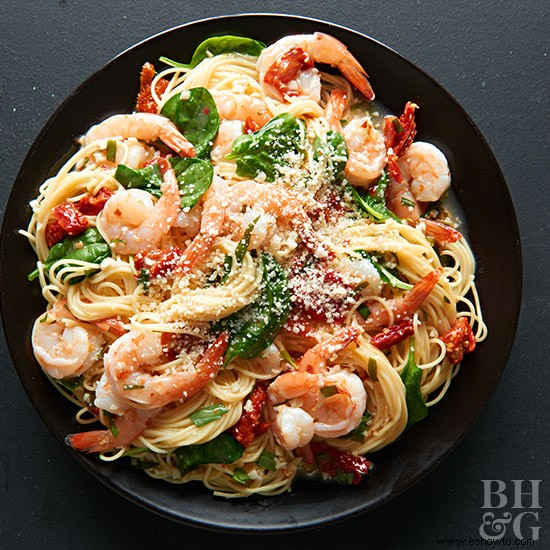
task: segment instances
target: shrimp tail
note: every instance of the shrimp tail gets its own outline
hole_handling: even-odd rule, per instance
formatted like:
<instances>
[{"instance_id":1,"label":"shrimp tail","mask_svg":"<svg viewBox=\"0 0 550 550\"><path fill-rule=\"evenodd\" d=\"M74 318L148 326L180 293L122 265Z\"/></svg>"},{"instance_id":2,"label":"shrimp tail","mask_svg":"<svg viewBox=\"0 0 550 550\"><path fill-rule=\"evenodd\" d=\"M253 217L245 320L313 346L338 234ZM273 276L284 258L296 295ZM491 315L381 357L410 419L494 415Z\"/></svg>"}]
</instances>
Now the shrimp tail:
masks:
<instances>
[{"instance_id":1,"label":"shrimp tail","mask_svg":"<svg viewBox=\"0 0 550 550\"><path fill-rule=\"evenodd\" d=\"M375 97L375 93L368 80L368 75L355 57L354 58L349 52L343 59L338 68L348 81L352 83L368 100L372 101Z\"/></svg>"},{"instance_id":2,"label":"shrimp tail","mask_svg":"<svg viewBox=\"0 0 550 550\"><path fill-rule=\"evenodd\" d=\"M107 451L113 448L114 438L111 431L107 430L97 430L79 433L70 434L65 437L65 443L73 449L82 452L90 453Z\"/></svg>"},{"instance_id":3,"label":"shrimp tail","mask_svg":"<svg viewBox=\"0 0 550 550\"><path fill-rule=\"evenodd\" d=\"M194 146L184 137L180 135L174 133L169 136L165 137L163 140L169 147L175 151L182 157L196 157L196 152Z\"/></svg>"}]
</instances>

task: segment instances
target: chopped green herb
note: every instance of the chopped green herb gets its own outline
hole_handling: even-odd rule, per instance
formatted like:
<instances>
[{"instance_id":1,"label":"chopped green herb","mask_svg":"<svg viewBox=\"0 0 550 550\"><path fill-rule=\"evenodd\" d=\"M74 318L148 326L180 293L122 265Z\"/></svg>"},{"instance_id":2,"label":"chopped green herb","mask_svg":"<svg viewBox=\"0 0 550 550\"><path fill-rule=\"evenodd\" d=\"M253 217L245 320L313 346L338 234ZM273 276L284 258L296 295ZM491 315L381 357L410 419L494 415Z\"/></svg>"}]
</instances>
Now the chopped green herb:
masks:
<instances>
[{"instance_id":1,"label":"chopped green herb","mask_svg":"<svg viewBox=\"0 0 550 550\"><path fill-rule=\"evenodd\" d=\"M402 197L401 202L404 206L410 207L413 208L416 206L414 201L405 197Z\"/></svg>"},{"instance_id":2,"label":"chopped green herb","mask_svg":"<svg viewBox=\"0 0 550 550\"><path fill-rule=\"evenodd\" d=\"M78 377L57 380L57 382L70 392L72 392L77 388L81 386L82 386L82 376L76 376Z\"/></svg>"},{"instance_id":3,"label":"chopped green herb","mask_svg":"<svg viewBox=\"0 0 550 550\"><path fill-rule=\"evenodd\" d=\"M145 453L145 452L149 452L149 449L145 447L131 447L130 449L126 449L122 456L126 456L131 457L133 456Z\"/></svg>"},{"instance_id":4,"label":"chopped green herb","mask_svg":"<svg viewBox=\"0 0 550 550\"><path fill-rule=\"evenodd\" d=\"M232 270L233 258L231 255L225 255L223 265L223 271L220 282L221 285L224 285L227 281Z\"/></svg>"},{"instance_id":5,"label":"chopped green herb","mask_svg":"<svg viewBox=\"0 0 550 550\"><path fill-rule=\"evenodd\" d=\"M368 373L370 378L374 381L378 381L377 372L377 362L374 358L370 357L368 363Z\"/></svg>"},{"instance_id":6,"label":"chopped green herb","mask_svg":"<svg viewBox=\"0 0 550 550\"><path fill-rule=\"evenodd\" d=\"M147 296L149 292L150 280L150 275L149 271L145 268L141 268L140 273L138 277L138 284L141 284L143 288L143 294Z\"/></svg>"},{"instance_id":7,"label":"chopped green herb","mask_svg":"<svg viewBox=\"0 0 550 550\"><path fill-rule=\"evenodd\" d=\"M367 319L370 315L371 312L370 311L369 307L367 306L363 303L357 308L357 312L360 314L363 319Z\"/></svg>"},{"instance_id":8,"label":"chopped green herb","mask_svg":"<svg viewBox=\"0 0 550 550\"><path fill-rule=\"evenodd\" d=\"M282 360L285 361L291 365L294 369L298 369L298 366L292 357L286 349L284 349L280 351L280 355Z\"/></svg>"},{"instance_id":9,"label":"chopped green herb","mask_svg":"<svg viewBox=\"0 0 550 550\"><path fill-rule=\"evenodd\" d=\"M394 117L392 121L392 124L395 130L398 134L402 132L404 129L401 123L398 118Z\"/></svg>"},{"instance_id":10,"label":"chopped green herb","mask_svg":"<svg viewBox=\"0 0 550 550\"><path fill-rule=\"evenodd\" d=\"M258 466L268 470L273 471L276 469L275 459L275 455L268 450L264 449L261 454L257 461Z\"/></svg>"},{"instance_id":11,"label":"chopped green herb","mask_svg":"<svg viewBox=\"0 0 550 550\"><path fill-rule=\"evenodd\" d=\"M448 304L450 304L451 303L449 299L446 295L443 295L443 300Z\"/></svg>"},{"instance_id":12,"label":"chopped green herb","mask_svg":"<svg viewBox=\"0 0 550 550\"><path fill-rule=\"evenodd\" d=\"M340 470L336 470L336 478L340 483L348 485L352 485L354 477L354 474L351 472L344 472Z\"/></svg>"},{"instance_id":13,"label":"chopped green herb","mask_svg":"<svg viewBox=\"0 0 550 550\"><path fill-rule=\"evenodd\" d=\"M239 483L244 485L250 479L248 475L244 469L242 468L236 468L234 471L232 478L235 482Z\"/></svg>"},{"instance_id":14,"label":"chopped green herb","mask_svg":"<svg viewBox=\"0 0 550 550\"><path fill-rule=\"evenodd\" d=\"M158 466L158 463L156 462L141 460L137 458L131 458L131 460L130 464L131 468L141 470L145 470L153 467Z\"/></svg>"},{"instance_id":15,"label":"chopped green herb","mask_svg":"<svg viewBox=\"0 0 550 550\"><path fill-rule=\"evenodd\" d=\"M207 424L212 422L220 418L228 412L228 409L222 404L214 404L216 405L207 406L189 415L189 417L195 425L195 426L200 427Z\"/></svg>"},{"instance_id":16,"label":"chopped green herb","mask_svg":"<svg viewBox=\"0 0 550 550\"><path fill-rule=\"evenodd\" d=\"M104 412L107 417L109 422L109 428L111 432L115 438L119 436L119 431L116 425L112 414L108 412Z\"/></svg>"},{"instance_id":17,"label":"chopped green herb","mask_svg":"<svg viewBox=\"0 0 550 550\"><path fill-rule=\"evenodd\" d=\"M364 435L367 430L372 420L372 415L366 409L363 414L360 422L358 426L351 432L341 437L343 439L349 439L363 443L364 439Z\"/></svg>"},{"instance_id":18,"label":"chopped green herb","mask_svg":"<svg viewBox=\"0 0 550 550\"><path fill-rule=\"evenodd\" d=\"M106 152L106 157L107 161L112 162L116 162L117 144L116 140L109 140L107 141Z\"/></svg>"},{"instance_id":19,"label":"chopped green herb","mask_svg":"<svg viewBox=\"0 0 550 550\"><path fill-rule=\"evenodd\" d=\"M335 385L331 385L329 386L325 386L320 389L321 394L325 397L329 397L338 393L337 387Z\"/></svg>"},{"instance_id":20,"label":"chopped green herb","mask_svg":"<svg viewBox=\"0 0 550 550\"><path fill-rule=\"evenodd\" d=\"M172 60L169 58L164 56L160 56L162 57L159 57L159 61L165 64L175 68L187 68L188 66L186 64Z\"/></svg>"},{"instance_id":21,"label":"chopped green herb","mask_svg":"<svg viewBox=\"0 0 550 550\"><path fill-rule=\"evenodd\" d=\"M250 242L251 235L253 231L256 224L260 218L258 215L248 226L244 232L243 236L240 240L235 249L235 256L237 263L241 264L245 256L249 246Z\"/></svg>"},{"instance_id":22,"label":"chopped green herb","mask_svg":"<svg viewBox=\"0 0 550 550\"><path fill-rule=\"evenodd\" d=\"M144 389L145 387L144 385L134 384L127 384L123 385L123 391L135 390Z\"/></svg>"}]
</instances>

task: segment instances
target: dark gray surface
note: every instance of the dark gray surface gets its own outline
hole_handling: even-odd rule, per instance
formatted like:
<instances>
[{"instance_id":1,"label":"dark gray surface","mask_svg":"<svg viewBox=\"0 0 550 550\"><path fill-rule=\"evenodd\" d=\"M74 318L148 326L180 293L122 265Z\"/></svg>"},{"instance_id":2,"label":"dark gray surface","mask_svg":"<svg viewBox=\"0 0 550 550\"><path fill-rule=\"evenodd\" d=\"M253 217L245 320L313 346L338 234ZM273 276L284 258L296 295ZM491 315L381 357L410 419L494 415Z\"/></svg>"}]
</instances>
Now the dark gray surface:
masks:
<instances>
[{"instance_id":1,"label":"dark gray surface","mask_svg":"<svg viewBox=\"0 0 550 550\"><path fill-rule=\"evenodd\" d=\"M459 100L489 142L508 181L520 224L524 258L524 300L519 329L507 370L496 392L478 423L457 449L430 476L400 498L365 516L319 530L280 537L273 546L329 548L342 545L351 548L438 548L436 539L447 537L477 538L483 514L482 479L542 479L539 548L550 548L547 476L549 451L547 398L549 297L546 280L549 267L548 224L548 110L546 94L550 86L548 59L549 3L541 1L520 5L516 2L308 2L300 5L292 2L214 2L202 3L164 2L160 8L149 2L115 3L103 1L91 3L66 1L4 2L0 22L2 92L1 117L2 209L21 161L35 136L57 106L82 80L123 49L163 29L194 19L242 11L277 11L311 16L346 25L384 42L431 74ZM177 525L143 510L110 492L78 466L50 435L23 392L2 341L2 396L0 403L4 432L0 474L3 504L0 514L0 548L81 548L156 547L161 540L167 545L251 548L261 542L251 537L219 535Z\"/></svg>"}]
</instances>

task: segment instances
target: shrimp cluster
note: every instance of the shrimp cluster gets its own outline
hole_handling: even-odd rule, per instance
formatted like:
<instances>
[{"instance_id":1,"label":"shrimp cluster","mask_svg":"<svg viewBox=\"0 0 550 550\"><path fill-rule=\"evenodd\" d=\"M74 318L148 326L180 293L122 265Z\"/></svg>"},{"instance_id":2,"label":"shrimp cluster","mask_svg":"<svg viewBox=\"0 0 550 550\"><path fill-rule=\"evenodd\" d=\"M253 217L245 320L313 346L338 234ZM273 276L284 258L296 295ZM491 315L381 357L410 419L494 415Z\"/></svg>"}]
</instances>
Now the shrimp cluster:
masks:
<instances>
[{"instance_id":1,"label":"shrimp cluster","mask_svg":"<svg viewBox=\"0 0 550 550\"><path fill-rule=\"evenodd\" d=\"M112 460L129 455L153 476L177 483L200 479L223 495L275 494L289 488L298 467L349 483L357 483L373 469L363 454L389 444L442 397L463 358L485 334L477 303L464 297L473 284L472 256L461 234L439 211L452 179L445 154L433 144L416 140L415 103L406 103L403 115L380 117L368 75L357 57L337 38L320 32L284 37L269 46L245 37L211 37L197 50L190 65L163 59L171 67L157 73L151 62L143 65L135 113L114 115L92 126L80 140L81 150L41 189L28 232L39 259L30 279L38 278L50 306L33 324L32 344L37 363L59 388L82 406L78 419L91 415L104 427L69 434L65 441L72 449ZM334 68L323 73L321 64Z\"/></svg>"}]
</instances>

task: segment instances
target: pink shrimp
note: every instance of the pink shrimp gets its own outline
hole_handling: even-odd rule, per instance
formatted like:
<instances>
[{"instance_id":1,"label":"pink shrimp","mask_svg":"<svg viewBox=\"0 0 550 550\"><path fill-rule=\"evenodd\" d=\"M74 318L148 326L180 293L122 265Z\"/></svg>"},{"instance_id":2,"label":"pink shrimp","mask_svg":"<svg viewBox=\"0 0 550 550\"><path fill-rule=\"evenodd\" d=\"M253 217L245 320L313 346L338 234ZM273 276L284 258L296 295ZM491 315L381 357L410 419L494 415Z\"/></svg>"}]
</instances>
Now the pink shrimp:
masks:
<instances>
[{"instance_id":1,"label":"pink shrimp","mask_svg":"<svg viewBox=\"0 0 550 550\"><path fill-rule=\"evenodd\" d=\"M260 80L267 93L279 99L291 100L298 96L308 96L319 102L321 85L319 71L314 67L314 63L323 63L335 67L369 100L374 99L374 92L368 80L368 75L357 60L343 43L331 36L320 32L312 34L287 36L279 40L265 49L259 57L257 65L260 75Z\"/></svg>"},{"instance_id":2,"label":"pink shrimp","mask_svg":"<svg viewBox=\"0 0 550 550\"><path fill-rule=\"evenodd\" d=\"M166 360L160 333L155 333L132 330L114 342L104 358L105 372L113 391L131 404L136 404L150 408L158 408L179 400L187 399L202 390L215 375L223 362L223 357L229 341L229 332L223 332L208 349L202 358L193 369L175 371L168 369L156 374L146 368L160 365Z\"/></svg>"},{"instance_id":3,"label":"pink shrimp","mask_svg":"<svg viewBox=\"0 0 550 550\"><path fill-rule=\"evenodd\" d=\"M159 413L161 409L143 409L130 408L125 414L115 419L113 423L115 427L105 430L97 430L66 435L65 443L74 449L83 452L91 453L108 451L113 449L125 447L131 443L144 432L154 417Z\"/></svg>"},{"instance_id":4,"label":"pink shrimp","mask_svg":"<svg viewBox=\"0 0 550 550\"><path fill-rule=\"evenodd\" d=\"M340 121L343 117L346 106L347 96L343 90L334 90L330 96L325 109L325 116L332 129L341 133L345 139L349 156L345 168L345 175L348 181L354 186L367 187L380 177L387 162L386 149L383 134L374 128L369 116L351 120L343 129Z\"/></svg>"},{"instance_id":5,"label":"pink shrimp","mask_svg":"<svg viewBox=\"0 0 550 550\"><path fill-rule=\"evenodd\" d=\"M383 304L376 301L367 302L370 312L369 317L361 323L365 330L373 330L390 324L390 314L387 308L392 311L394 323L412 315L423 303L427 298L439 280L443 272L442 268L438 268L426 275L417 282L410 291L400 297L388 300Z\"/></svg>"},{"instance_id":6,"label":"pink shrimp","mask_svg":"<svg viewBox=\"0 0 550 550\"><path fill-rule=\"evenodd\" d=\"M229 224L225 225L226 221L237 222L237 228L233 236L237 239L241 238L248 225L245 211L249 208L254 211L254 218L259 218L250 237L250 248L258 248L268 238L268 226L274 218L291 226L298 234L307 248L318 258L331 258L333 254L326 246L317 239L310 220L302 205L292 192L277 185L246 180L235 184L223 192L212 194L205 203L200 232L185 251L179 264L180 271L187 272L202 261L211 249L217 236L230 233ZM269 218L264 214L271 214Z\"/></svg>"},{"instance_id":7,"label":"pink shrimp","mask_svg":"<svg viewBox=\"0 0 550 550\"><path fill-rule=\"evenodd\" d=\"M273 422L273 429L278 442L289 450L306 445L315 434L324 437L338 437L346 434L355 429L360 422L366 407L366 391L360 378L349 370L336 367L328 370L327 361L338 352L343 350L364 331L359 327L347 327L307 351L299 362L297 371L287 372L277 377L268 389L269 409ZM328 394L323 393L323 388L331 388Z\"/></svg>"}]
</instances>

